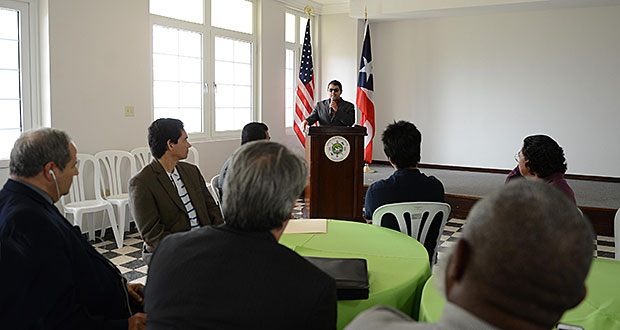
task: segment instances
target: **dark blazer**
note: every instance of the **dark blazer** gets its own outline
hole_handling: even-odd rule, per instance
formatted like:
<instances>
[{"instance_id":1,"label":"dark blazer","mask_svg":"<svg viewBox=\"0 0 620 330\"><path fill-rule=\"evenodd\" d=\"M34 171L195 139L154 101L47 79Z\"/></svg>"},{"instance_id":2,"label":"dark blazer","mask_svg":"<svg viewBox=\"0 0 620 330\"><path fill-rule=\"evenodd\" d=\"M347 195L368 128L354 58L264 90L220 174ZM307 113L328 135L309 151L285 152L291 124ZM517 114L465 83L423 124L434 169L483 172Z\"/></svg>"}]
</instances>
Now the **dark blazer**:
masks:
<instances>
[{"instance_id":1,"label":"dark blazer","mask_svg":"<svg viewBox=\"0 0 620 330\"><path fill-rule=\"evenodd\" d=\"M148 329L263 329L336 329L336 296L335 281L330 277L290 249L278 243L271 232L246 232L222 225L202 228L189 232L170 235L163 240L153 255L149 270L145 292Z\"/></svg>"},{"instance_id":2,"label":"dark blazer","mask_svg":"<svg viewBox=\"0 0 620 330\"><path fill-rule=\"evenodd\" d=\"M330 109L331 100L329 99L318 102L310 115L305 120L311 125L318 121L320 126L350 126L354 124L355 120L355 110L353 104L340 98L337 102L338 108L333 118L331 116L331 107Z\"/></svg>"},{"instance_id":3,"label":"dark blazer","mask_svg":"<svg viewBox=\"0 0 620 330\"><path fill-rule=\"evenodd\" d=\"M0 328L5 329L127 329L130 313L125 281L116 267L100 254L86 241L77 227L71 226L58 210L38 193L24 184L10 179L0 193Z\"/></svg>"},{"instance_id":4,"label":"dark blazer","mask_svg":"<svg viewBox=\"0 0 620 330\"><path fill-rule=\"evenodd\" d=\"M146 166L129 181L129 205L143 239L151 248L155 248L162 238L172 233L186 231L191 228L187 211L177 192L176 187L171 181L167 173L156 159ZM204 179L197 166L184 162L178 162L176 167L184 183L201 226L223 223L221 211L209 192Z\"/></svg>"}]
</instances>

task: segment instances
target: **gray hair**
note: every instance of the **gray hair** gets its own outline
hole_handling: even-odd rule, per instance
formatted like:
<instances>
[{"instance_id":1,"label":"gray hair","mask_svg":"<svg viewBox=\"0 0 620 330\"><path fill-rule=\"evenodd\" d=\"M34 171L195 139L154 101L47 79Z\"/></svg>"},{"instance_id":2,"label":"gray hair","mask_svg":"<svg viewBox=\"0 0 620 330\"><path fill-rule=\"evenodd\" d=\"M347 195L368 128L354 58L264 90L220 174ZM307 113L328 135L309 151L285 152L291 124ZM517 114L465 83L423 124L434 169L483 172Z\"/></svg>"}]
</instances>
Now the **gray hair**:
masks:
<instances>
[{"instance_id":1,"label":"gray hair","mask_svg":"<svg viewBox=\"0 0 620 330\"><path fill-rule=\"evenodd\" d=\"M16 141L10 155L10 174L16 176L27 178L33 177L42 171L45 164L51 161L63 171L71 159L69 147L71 140L67 133L59 129L51 128L42 128L23 133Z\"/></svg>"},{"instance_id":2,"label":"gray hair","mask_svg":"<svg viewBox=\"0 0 620 330\"><path fill-rule=\"evenodd\" d=\"M294 203L307 183L307 169L304 160L291 152L284 146L278 143L261 140L247 143L236 150L231 160L223 186L225 192L222 207L225 220L228 225L241 229L251 231L263 231L280 228L285 221L289 219Z\"/></svg>"},{"instance_id":3,"label":"gray hair","mask_svg":"<svg viewBox=\"0 0 620 330\"><path fill-rule=\"evenodd\" d=\"M471 252L468 280L503 293L513 301L519 301L531 307L552 312L560 317L564 311L578 303L584 288L584 282L592 262L594 233L589 222L562 192L547 183L528 180L516 180L476 204L468 216L462 237L470 246Z\"/></svg>"}]
</instances>

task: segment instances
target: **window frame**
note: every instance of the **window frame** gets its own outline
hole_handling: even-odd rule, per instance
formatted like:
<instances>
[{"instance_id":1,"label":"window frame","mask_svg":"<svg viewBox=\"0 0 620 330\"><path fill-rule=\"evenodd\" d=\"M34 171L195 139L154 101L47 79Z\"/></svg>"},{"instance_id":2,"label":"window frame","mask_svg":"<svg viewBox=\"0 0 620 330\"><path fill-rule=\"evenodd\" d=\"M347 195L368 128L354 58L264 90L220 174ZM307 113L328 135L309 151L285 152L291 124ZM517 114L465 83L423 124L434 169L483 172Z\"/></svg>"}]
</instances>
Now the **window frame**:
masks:
<instances>
[{"instance_id":1,"label":"window frame","mask_svg":"<svg viewBox=\"0 0 620 330\"><path fill-rule=\"evenodd\" d=\"M19 55L21 115L21 132L23 132L41 127L42 120L39 93L39 59L38 36L38 8L36 0L0 0L0 7L19 11ZM0 168L9 168L9 159L4 158L0 158Z\"/></svg>"},{"instance_id":2,"label":"window frame","mask_svg":"<svg viewBox=\"0 0 620 330\"><path fill-rule=\"evenodd\" d=\"M257 0L245 0L252 2L252 34L229 30L217 27L211 26L211 0L203 0L203 7L204 23L202 24L151 14L149 9L150 41L150 48L151 86L150 90L151 96L151 109L150 113L151 121L155 120L154 109L153 81L154 76L153 67L153 26L157 25L196 32L202 35L202 122L203 131L188 133L192 142L202 142L224 140L238 139L242 129L223 131L216 131L216 124L215 95L216 91L215 82L215 52L214 45L216 37L221 37L249 42L252 48L252 55L251 64L252 68L251 89L251 121L258 120L260 113L260 106L258 100L259 89L258 84L258 69L256 65L259 48L257 8L258 4Z\"/></svg>"},{"instance_id":3,"label":"window frame","mask_svg":"<svg viewBox=\"0 0 620 330\"><path fill-rule=\"evenodd\" d=\"M285 54L287 50L293 50L293 81L294 85L293 90L293 112L295 107L295 96L297 88L297 81L299 72L300 58L301 51L303 47L303 39L301 36L300 18L307 18L307 14L304 13L295 9L287 8L285 11L285 17L284 21L286 25L286 14L291 14L295 16L295 42L290 42L286 41L286 30L284 34ZM285 120L287 116L286 99L285 97L284 129L285 128L286 135L295 135L293 130L294 112L293 115L293 120L289 121ZM311 39L311 45L314 46L316 44L315 35L316 24L315 15L310 15L310 21L311 27L310 31ZM316 96L317 70L317 63L314 59L316 52L315 46L313 48L313 61L315 88L315 98ZM284 62L284 70L286 75L286 62ZM286 95L286 85L284 92Z\"/></svg>"}]
</instances>

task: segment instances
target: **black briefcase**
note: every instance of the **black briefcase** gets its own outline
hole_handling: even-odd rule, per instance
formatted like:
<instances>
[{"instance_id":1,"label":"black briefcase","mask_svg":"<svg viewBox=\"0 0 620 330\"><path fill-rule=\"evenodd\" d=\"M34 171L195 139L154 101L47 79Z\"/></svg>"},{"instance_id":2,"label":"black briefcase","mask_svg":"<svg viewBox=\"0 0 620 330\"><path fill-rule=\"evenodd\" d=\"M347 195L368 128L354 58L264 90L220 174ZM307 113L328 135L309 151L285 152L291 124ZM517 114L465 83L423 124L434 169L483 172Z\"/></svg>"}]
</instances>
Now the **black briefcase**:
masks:
<instances>
[{"instance_id":1,"label":"black briefcase","mask_svg":"<svg viewBox=\"0 0 620 330\"><path fill-rule=\"evenodd\" d=\"M310 262L336 280L337 296L337 300L352 300L367 299L369 295L369 285L368 278L367 263L365 259L351 258L333 258L311 257L304 257Z\"/></svg>"}]
</instances>

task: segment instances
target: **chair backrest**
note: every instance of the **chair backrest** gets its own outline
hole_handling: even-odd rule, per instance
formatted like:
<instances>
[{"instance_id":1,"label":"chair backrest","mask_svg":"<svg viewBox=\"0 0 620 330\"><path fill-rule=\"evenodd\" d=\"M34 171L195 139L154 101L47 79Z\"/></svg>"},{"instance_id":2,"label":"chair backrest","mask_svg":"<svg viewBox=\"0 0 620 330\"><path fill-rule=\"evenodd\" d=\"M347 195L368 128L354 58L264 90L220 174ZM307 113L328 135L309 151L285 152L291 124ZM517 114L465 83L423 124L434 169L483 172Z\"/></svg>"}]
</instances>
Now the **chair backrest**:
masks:
<instances>
[{"instance_id":1,"label":"chair backrest","mask_svg":"<svg viewBox=\"0 0 620 330\"><path fill-rule=\"evenodd\" d=\"M615 247L615 260L616 260L620 261L620 210L619 208L615 215L614 226L614 231L615 235L614 239Z\"/></svg>"},{"instance_id":2,"label":"chair backrest","mask_svg":"<svg viewBox=\"0 0 620 330\"><path fill-rule=\"evenodd\" d=\"M89 154L83 154L79 153L76 155L77 161L78 175L74 176L72 185L68 194L61 199L61 203L64 207L67 203L74 202L78 202L90 200L86 193L87 183L90 183L91 178L86 174L91 174L90 172L87 173L86 168L88 164L92 164L93 171L92 173L93 176L92 181L94 192L94 196L96 200L102 200L100 181L101 174L99 164L95 157Z\"/></svg>"},{"instance_id":3,"label":"chair backrest","mask_svg":"<svg viewBox=\"0 0 620 330\"><path fill-rule=\"evenodd\" d=\"M111 196L123 194L128 188L129 179L136 174L136 162L134 156L129 152L121 150L107 150L96 153L94 157L96 158L99 163L102 175L100 177L102 181L103 187L109 190L105 192L105 196Z\"/></svg>"},{"instance_id":4,"label":"chair backrest","mask_svg":"<svg viewBox=\"0 0 620 330\"><path fill-rule=\"evenodd\" d=\"M193 164L198 167L200 167L199 164L199 154L198 150L194 147L193 146L189 148L189 154L191 154L191 162L189 159L185 160Z\"/></svg>"},{"instance_id":5,"label":"chair backrest","mask_svg":"<svg viewBox=\"0 0 620 330\"><path fill-rule=\"evenodd\" d=\"M136 171L139 171L152 161L153 157L150 151L150 147L139 147L130 151L130 153L136 160Z\"/></svg>"},{"instance_id":6,"label":"chair backrest","mask_svg":"<svg viewBox=\"0 0 620 330\"><path fill-rule=\"evenodd\" d=\"M218 183L219 179L219 174L211 178L210 183L212 191L212 195L213 194L217 204L221 204L221 202L219 192L219 187Z\"/></svg>"},{"instance_id":7,"label":"chair backrest","mask_svg":"<svg viewBox=\"0 0 620 330\"><path fill-rule=\"evenodd\" d=\"M396 218L400 231L414 238L427 247L434 246L433 251L429 251L429 257L431 260L431 265L435 263L436 259L437 246L439 245L440 239L451 210L450 205L446 203L432 202L403 202L383 205L375 210L372 217L372 224L381 226L384 215L391 214ZM440 221L437 237L428 237L429 231L434 221ZM405 219L407 214L410 220L410 230L409 230ZM441 217L436 216L440 213ZM434 240L431 242L426 240Z\"/></svg>"}]
</instances>

